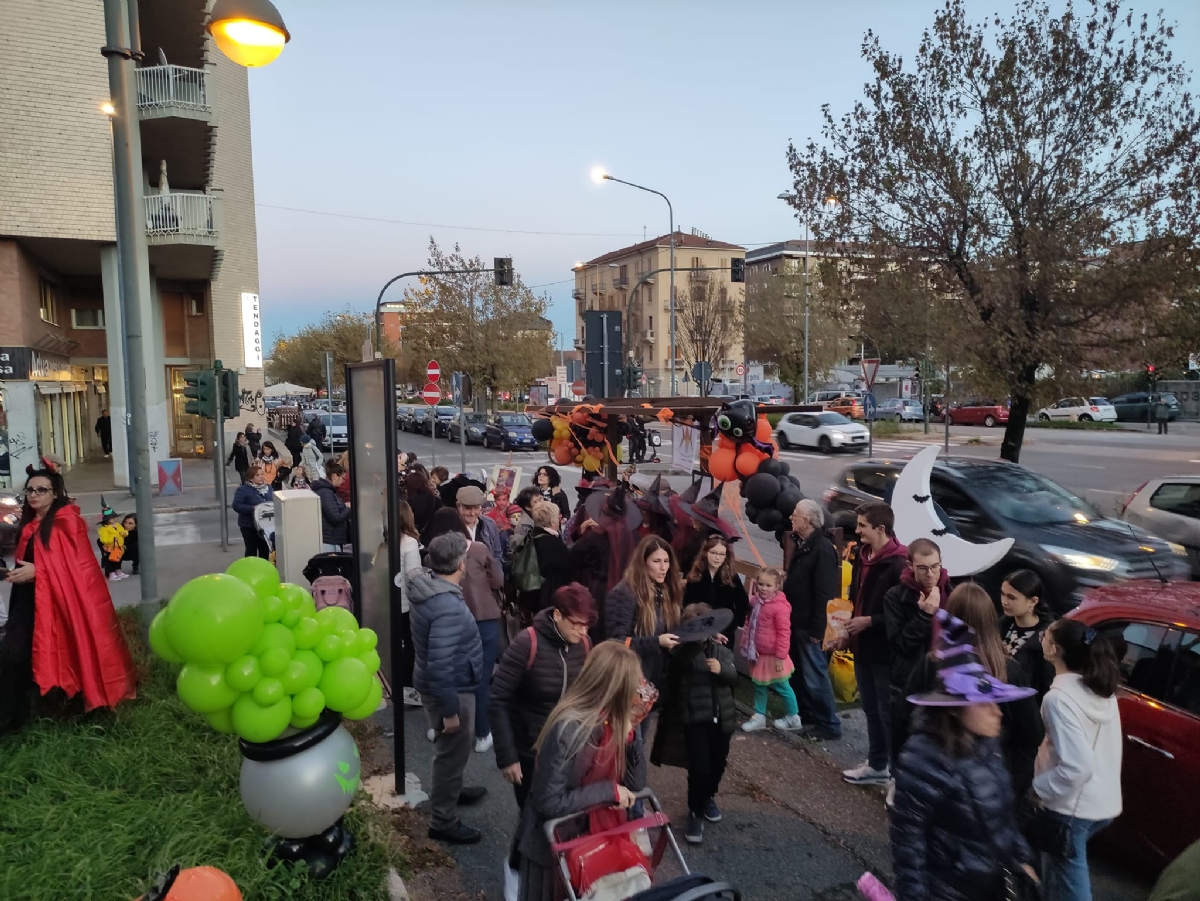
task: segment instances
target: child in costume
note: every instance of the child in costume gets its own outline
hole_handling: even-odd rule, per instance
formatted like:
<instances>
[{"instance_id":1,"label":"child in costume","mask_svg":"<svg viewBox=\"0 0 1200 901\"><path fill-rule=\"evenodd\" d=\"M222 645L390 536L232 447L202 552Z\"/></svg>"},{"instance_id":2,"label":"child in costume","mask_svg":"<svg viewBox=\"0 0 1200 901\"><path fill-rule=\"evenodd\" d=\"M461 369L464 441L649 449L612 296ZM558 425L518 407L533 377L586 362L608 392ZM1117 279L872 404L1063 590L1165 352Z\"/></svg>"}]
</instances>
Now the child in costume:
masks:
<instances>
[{"instance_id":1,"label":"child in costume","mask_svg":"<svg viewBox=\"0 0 1200 901\"><path fill-rule=\"evenodd\" d=\"M775 728L786 731L802 729L796 697L788 679L795 668L789 655L791 635L791 606L781 589L784 581L784 572L775 566L760 570L747 624L742 633L741 653L751 665L751 678L755 685L755 714L741 727L746 733L765 729L768 693L773 690L784 699L785 716L773 721Z\"/></svg>"},{"instance_id":2,"label":"child in costume","mask_svg":"<svg viewBox=\"0 0 1200 901\"><path fill-rule=\"evenodd\" d=\"M118 581L128 577L121 571L121 562L124 556L124 545L127 531L118 519L116 512L106 505L102 512L100 524L98 528L98 542L101 552L103 573L111 581Z\"/></svg>"}]
</instances>

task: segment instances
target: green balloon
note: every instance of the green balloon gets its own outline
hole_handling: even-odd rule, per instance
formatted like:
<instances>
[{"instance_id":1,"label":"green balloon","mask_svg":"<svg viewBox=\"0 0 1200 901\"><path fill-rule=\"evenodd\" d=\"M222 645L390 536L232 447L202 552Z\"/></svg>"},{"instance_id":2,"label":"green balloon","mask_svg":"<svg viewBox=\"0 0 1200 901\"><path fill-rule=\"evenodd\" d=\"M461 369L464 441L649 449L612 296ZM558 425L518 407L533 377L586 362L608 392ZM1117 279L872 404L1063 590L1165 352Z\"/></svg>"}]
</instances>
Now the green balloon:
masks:
<instances>
[{"instance_id":1,"label":"green balloon","mask_svg":"<svg viewBox=\"0 0 1200 901\"><path fill-rule=\"evenodd\" d=\"M289 724L292 716L291 698L286 696L271 706L265 707L256 703L250 694L243 694L232 704L231 721L235 731L239 736L249 742L260 743L270 741L280 736Z\"/></svg>"},{"instance_id":2,"label":"green balloon","mask_svg":"<svg viewBox=\"0 0 1200 901\"><path fill-rule=\"evenodd\" d=\"M178 664L184 662L183 658L172 648L166 633L167 611L164 607L153 619L149 629L149 643L152 649L159 657L168 662Z\"/></svg>"},{"instance_id":3,"label":"green balloon","mask_svg":"<svg viewBox=\"0 0 1200 901\"><path fill-rule=\"evenodd\" d=\"M297 608L303 617L315 617L316 612L315 599L311 594L305 592Z\"/></svg>"},{"instance_id":4,"label":"green balloon","mask_svg":"<svg viewBox=\"0 0 1200 901\"><path fill-rule=\"evenodd\" d=\"M299 622L302 617L302 612L296 609L284 611L280 621L286 628L293 628Z\"/></svg>"},{"instance_id":5,"label":"green balloon","mask_svg":"<svg viewBox=\"0 0 1200 901\"><path fill-rule=\"evenodd\" d=\"M232 707L202 715L215 731L226 734L234 734L234 729L231 717L231 713Z\"/></svg>"},{"instance_id":6,"label":"green balloon","mask_svg":"<svg viewBox=\"0 0 1200 901\"><path fill-rule=\"evenodd\" d=\"M264 707L269 707L282 699L285 695L284 687L280 679L268 677L263 679L255 686L252 695L256 703Z\"/></svg>"},{"instance_id":7,"label":"green balloon","mask_svg":"<svg viewBox=\"0 0 1200 901\"><path fill-rule=\"evenodd\" d=\"M228 663L246 654L258 639L264 624L263 603L245 583L231 575L213 574L193 579L184 585L175 593L166 609L165 632L169 646L185 661L205 664Z\"/></svg>"},{"instance_id":8,"label":"green balloon","mask_svg":"<svg viewBox=\"0 0 1200 901\"><path fill-rule=\"evenodd\" d=\"M291 655L285 649L278 647L272 647L262 652L259 661L263 676L274 677L281 676L287 669L291 660Z\"/></svg>"},{"instance_id":9,"label":"green balloon","mask_svg":"<svg viewBox=\"0 0 1200 901\"><path fill-rule=\"evenodd\" d=\"M230 663L225 669L225 677L228 684L237 691L242 692L251 691L262 677L261 667L257 658L249 655L245 655Z\"/></svg>"},{"instance_id":10,"label":"green balloon","mask_svg":"<svg viewBox=\"0 0 1200 901\"><path fill-rule=\"evenodd\" d=\"M308 718L304 718L293 715L290 724L294 729L303 730L309 728L317 723L319 719L319 715Z\"/></svg>"},{"instance_id":11,"label":"green balloon","mask_svg":"<svg viewBox=\"0 0 1200 901\"><path fill-rule=\"evenodd\" d=\"M225 681L223 666L189 663L182 667L177 678L176 688L180 698L187 707L197 713L211 713L231 706L237 698L239 693Z\"/></svg>"},{"instance_id":12,"label":"green balloon","mask_svg":"<svg viewBox=\"0 0 1200 901\"><path fill-rule=\"evenodd\" d=\"M327 663L337 659L343 655L345 650L341 640L337 635L327 634L321 637L314 648L315 652L320 659Z\"/></svg>"},{"instance_id":13,"label":"green balloon","mask_svg":"<svg viewBox=\"0 0 1200 901\"><path fill-rule=\"evenodd\" d=\"M324 668L319 686L325 697L326 706L340 713L355 709L364 703L371 688L373 677L361 660L351 657L343 657L327 664Z\"/></svg>"},{"instance_id":14,"label":"green balloon","mask_svg":"<svg viewBox=\"0 0 1200 901\"><path fill-rule=\"evenodd\" d=\"M300 649L309 649L315 646L322 635L320 624L314 617L302 617L292 628L296 647Z\"/></svg>"},{"instance_id":15,"label":"green balloon","mask_svg":"<svg viewBox=\"0 0 1200 901\"><path fill-rule=\"evenodd\" d=\"M376 649L378 645L378 636L376 632L369 628L363 628L358 631L356 641L356 647L359 654Z\"/></svg>"},{"instance_id":16,"label":"green balloon","mask_svg":"<svg viewBox=\"0 0 1200 901\"><path fill-rule=\"evenodd\" d=\"M326 607L316 612L315 618L320 625L321 629L324 634L334 634L340 631L339 624L339 618L336 611L342 608L330 607Z\"/></svg>"},{"instance_id":17,"label":"green balloon","mask_svg":"<svg viewBox=\"0 0 1200 901\"><path fill-rule=\"evenodd\" d=\"M276 596L270 596L263 599L264 611L264 618L266 623L274 623L279 621L285 612L285 608L282 600Z\"/></svg>"},{"instance_id":18,"label":"green balloon","mask_svg":"<svg viewBox=\"0 0 1200 901\"><path fill-rule=\"evenodd\" d=\"M372 650L356 655L356 659L362 662L369 672L373 674L379 670L381 663L381 659L377 651Z\"/></svg>"},{"instance_id":19,"label":"green balloon","mask_svg":"<svg viewBox=\"0 0 1200 901\"><path fill-rule=\"evenodd\" d=\"M306 689L315 687L319 682L323 669L323 662L310 650L298 650L293 656L281 678L286 694L296 695Z\"/></svg>"},{"instance_id":20,"label":"green balloon","mask_svg":"<svg viewBox=\"0 0 1200 901\"><path fill-rule=\"evenodd\" d=\"M332 615L336 622L336 631L341 632L348 631L356 633L359 628L359 624L352 612L342 607L331 607Z\"/></svg>"},{"instance_id":21,"label":"green balloon","mask_svg":"<svg viewBox=\"0 0 1200 901\"><path fill-rule=\"evenodd\" d=\"M278 596L281 585L278 571L270 561L257 557L244 557L235 561L227 568L226 573L246 583L261 600L271 596Z\"/></svg>"},{"instance_id":22,"label":"green balloon","mask_svg":"<svg viewBox=\"0 0 1200 901\"><path fill-rule=\"evenodd\" d=\"M355 720L365 719L377 710L382 697L383 689L378 679L372 679L372 686L366 699L357 707L342 714L346 719Z\"/></svg>"},{"instance_id":23,"label":"green balloon","mask_svg":"<svg viewBox=\"0 0 1200 901\"><path fill-rule=\"evenodd\" d=\"M326 706L324 694L316 686L305 690L293 697L293 714L305 718L318 716Z\"/></svg>"},{"instance_id":24,"label":"green balloon","mask_svg":"<svg viewBox=\"0 0 1200 901\"><path fill-rule=\"evenodd\" d=\"M293 583L282 583L279 590L278 595L284 603L286 609L298 609L305 597L311 598L311 595L300 586Z\"/></svg>"},{"instance_id":25,"label":"green balloon","mask_svg":"<svg viewBox=\"0 0 1200 901\"><path fill-rule=\"evenodd\" d=\"M270 648L281 648L290 656L296 647L294 636L290 628L280 623L270 623L265 625L257 641L250 651L253 656L260 656Z\"/></svg>"}]
</instances>

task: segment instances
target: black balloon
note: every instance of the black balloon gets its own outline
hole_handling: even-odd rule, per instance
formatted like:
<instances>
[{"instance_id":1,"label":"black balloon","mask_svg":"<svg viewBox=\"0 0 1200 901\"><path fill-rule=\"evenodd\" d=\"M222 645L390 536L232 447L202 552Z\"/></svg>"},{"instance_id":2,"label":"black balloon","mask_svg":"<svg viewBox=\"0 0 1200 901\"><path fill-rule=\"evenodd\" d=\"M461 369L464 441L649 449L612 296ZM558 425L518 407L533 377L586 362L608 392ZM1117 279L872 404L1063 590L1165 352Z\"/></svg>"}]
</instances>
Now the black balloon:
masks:
<instances>
[{"instance_id":1,"label":"black balloon","mask_svg":"<svg viewBox=\"0 0 1200 901\"><path fill-rule=\"evenodd\" d=\"M787 530L783 528L775 529L775 537L778 542L782 545L784 541L784 538L787 533Z\"/></svg>"},{"instance_id":2,"label":"black balloon","mask_svg":"<svg viewBox=\"0 0 1200 901\"><path fill-rule=\"evenodd\" d=\"M755 437L757 415L754 403L749 400L739 400L723 404L718 410L715 418L718 431L736 442L747 441Z\"/></svg>"},{"instance_id":3,"label":"black balloon","mask_svg":"<svg viewBox=\"0 0 1200 901\"><path fill-rule=\"evenodd\" d=\"M744 498L746 497L746 482L743 480L739 480L739 492L741 497Z\"/></svg>"},{"instance_id":4,"label":"black balloon","mask_svg":"<svg viewBox=\"0 0 1200 901\"><path fill-rule=\"evenodd\" d=\"M745 496L748 502L761 510L771 507L780 491L778 480L772 475L765 473L757 473L747 479L745 483Z\"/></svg>"},{"instance_id":5,"label":"black balloon","mask_svg":"<svg viewBox=\"0 0 1200 901\"><path fill-rule=\"evenodd\" d=\"M798 478L789 474L784 477L797 489L802 489L801 483Z\"/></svg>"},{"instance_id":6,"label":"black balloon","mask_svg":"<svg viewBox=\"0 0 1200 901\"><path fill-rule=\"evenodd\" d=\"M746 503L744 512L747 519L753 523L755 522L760 511L757 507L750 503Z\"/></svg>"},{"instance_id":7,"label":"black balloon","mask_svg":"<svg viewBox=\"0 0 1200 901\"><path fill-rule=\"evenodd\" d=\"M782 527L784 523L784 517L778 510L772 509L761 511L757 520L756 525L765 531L772 532Z\"/></svg>"},{"instance_id":8,"label":"black balloon","mask_svg":"<svg viewBox=\"0 0 1200 901\"><path fill-rule=\"evenodd\" d=\"M796 506L802 498L801 493L793 487L789 486L788 490L781 492L775 502L775 509L784 516L790 518L791 514Z\"/></svg>"},{"instance_id":9,"label":"black balloon","mask_svg":"<svg viewBox=\"0 0 1200 901\"><path fill-rule=\"evenodd\" d=\"M790 473L790 468L789 464L785 461L779 461L780 470L779 475L788 476Z\"/></svg>"},{"instance_id":10,"label":"black balloon","mask_svg":"<svg viewBox=\"0 0 1200 901\"><path fill-rule=\"evenodd\" d=\"M550 441L554 436L554 424L549 418L536 418L531 425L531 432L534 439L540 442Z\"/></svg>"},{"instance_id":11,"label":"black balloon","mask_svg":"<svg viewBox=\"0 0 1200 901\"><path fill-rule=\"evenodd\" d=\"M757 473L765 473L778 477L781 473L781 468L784 464L777 460L769 457L760 462Z\"/></svg>"}]
</instances>

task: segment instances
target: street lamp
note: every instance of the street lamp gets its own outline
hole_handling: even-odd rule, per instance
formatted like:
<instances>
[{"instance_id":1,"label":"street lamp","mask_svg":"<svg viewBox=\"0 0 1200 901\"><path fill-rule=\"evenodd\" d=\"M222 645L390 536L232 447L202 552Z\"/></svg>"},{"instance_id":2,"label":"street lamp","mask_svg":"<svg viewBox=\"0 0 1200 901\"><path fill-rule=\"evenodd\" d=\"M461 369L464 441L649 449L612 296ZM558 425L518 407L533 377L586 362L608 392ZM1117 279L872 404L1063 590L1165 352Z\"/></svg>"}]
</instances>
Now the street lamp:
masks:
<instances>
[{"instance_id":1,"label":"street lamp","mask_svg":"<svg viewBox=\"0 0 1200 901\"><path fill-rule=\"evenodd\" d=\"M259 67L269 64L277 58L290 37L280 13L269 0L217 0L212 9L206 29L224 55L237 64L246 67Z\"/></svg>"},{"instance_id":2,"label":"street lamp","mask_svg":"<svg viewBox=\"0 0 1200 901\"><path fill-rule=\"evenodd\" d=\"M668 204L670 223L670 254L669 258L670 274L669 300L670 320L670 361L671 393L672 397L677 393L676 370L676 317L674 253L675 249L673 215L673 207L668 197L662 192L617 178L608 173L601 167L594 167L591 174L593 181L600 183L606 180L623 184L661 197Z\"/></svg>"}]
</instances>

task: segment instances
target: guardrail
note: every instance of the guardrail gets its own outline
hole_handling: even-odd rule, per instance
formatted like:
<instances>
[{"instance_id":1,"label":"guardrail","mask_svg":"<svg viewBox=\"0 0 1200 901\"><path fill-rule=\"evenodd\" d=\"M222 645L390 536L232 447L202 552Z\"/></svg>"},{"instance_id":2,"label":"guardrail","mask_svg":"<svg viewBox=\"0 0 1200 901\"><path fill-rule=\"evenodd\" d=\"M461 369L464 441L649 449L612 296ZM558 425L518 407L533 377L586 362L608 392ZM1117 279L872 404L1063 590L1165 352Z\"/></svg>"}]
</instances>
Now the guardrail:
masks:
<instances>
[{"instance_id":1,"label":"guardrail","mask_svg":"<svg viewBox=\"0 0 1200 901\"><path fill-rule=\"evenodd\" d=\"M208 96L207 75L205 70L172 65L135 68L138 110L156 110L183 109L201 112L212 111Z\"/></svg>"},{"instance_id":2,"label":"guardrail","mask_svg":"<svg viewBox=\"0 0 1200 901\"><path fill-rule=\"evenodd\" d=\"M211 238L216 236L217 232L214 214L214 197L205 194L181 193L147 194L144 199L146 222L146 232L149 237L175 235Z\"/></svg>"}]
</instances>

